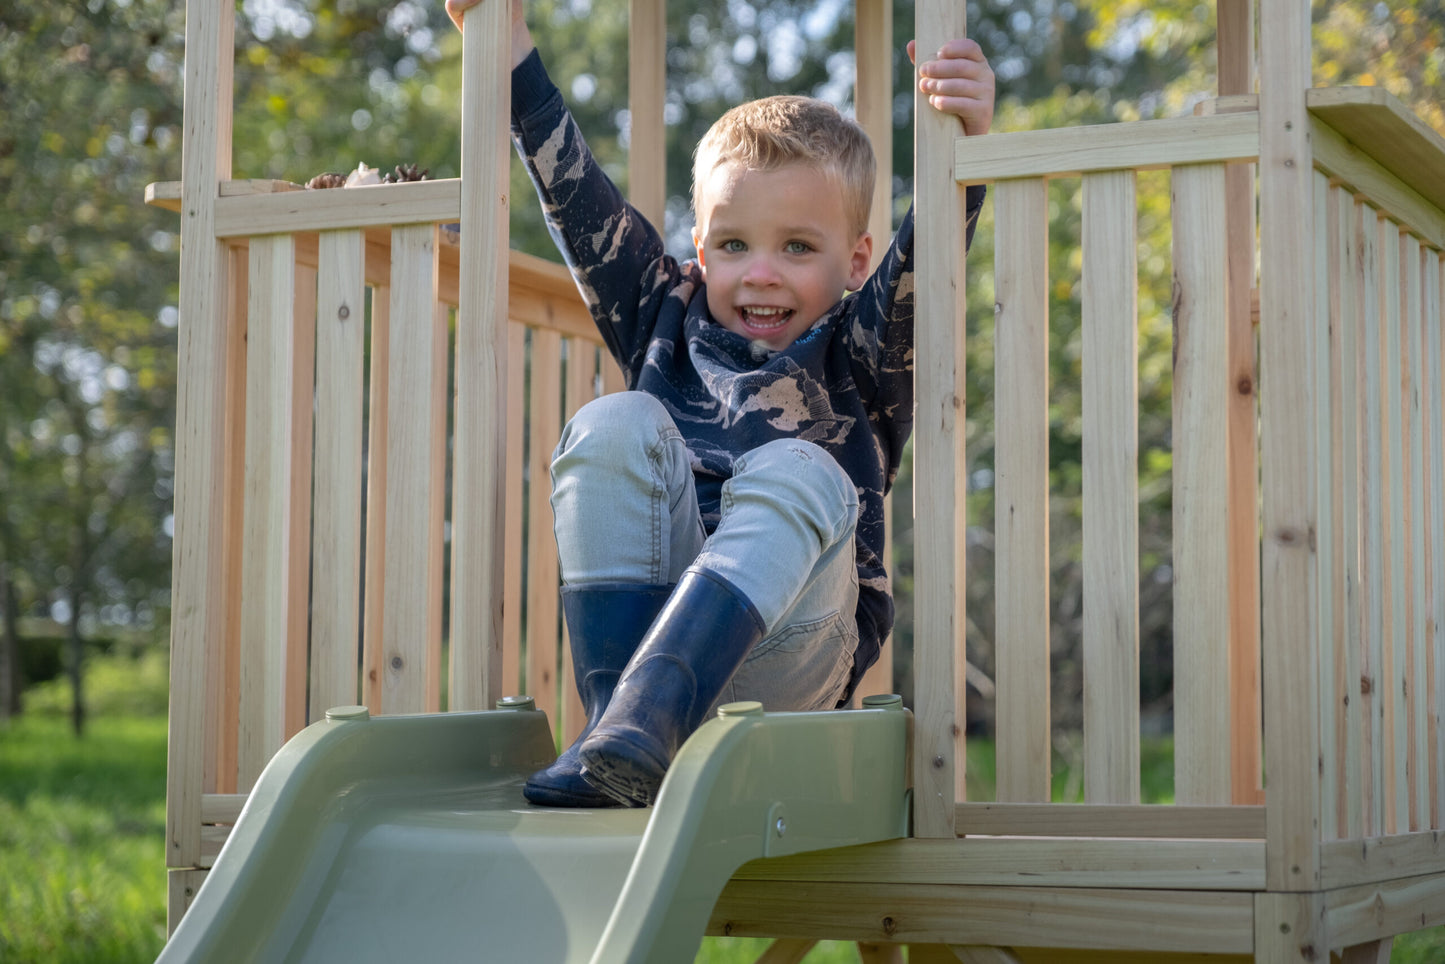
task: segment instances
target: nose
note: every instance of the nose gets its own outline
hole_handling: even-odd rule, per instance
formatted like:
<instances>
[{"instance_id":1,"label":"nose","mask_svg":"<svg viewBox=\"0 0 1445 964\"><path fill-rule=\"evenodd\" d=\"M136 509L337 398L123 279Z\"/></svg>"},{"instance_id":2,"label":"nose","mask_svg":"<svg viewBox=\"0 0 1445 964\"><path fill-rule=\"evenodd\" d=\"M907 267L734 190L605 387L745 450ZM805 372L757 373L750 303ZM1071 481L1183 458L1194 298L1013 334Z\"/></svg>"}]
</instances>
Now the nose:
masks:
<instances>
[{"instance_id":1,"label":"nose","mask_svg":"<svg viewBox=\"0 0 1445 964\"><path fill-rule=\"evenodd\" d=\"M743 275L743 282L751 286L760 287L767 287L779 284L780 276L771 258L764 254L759 253L748 259Z\"/></svg>"}]
</instances>

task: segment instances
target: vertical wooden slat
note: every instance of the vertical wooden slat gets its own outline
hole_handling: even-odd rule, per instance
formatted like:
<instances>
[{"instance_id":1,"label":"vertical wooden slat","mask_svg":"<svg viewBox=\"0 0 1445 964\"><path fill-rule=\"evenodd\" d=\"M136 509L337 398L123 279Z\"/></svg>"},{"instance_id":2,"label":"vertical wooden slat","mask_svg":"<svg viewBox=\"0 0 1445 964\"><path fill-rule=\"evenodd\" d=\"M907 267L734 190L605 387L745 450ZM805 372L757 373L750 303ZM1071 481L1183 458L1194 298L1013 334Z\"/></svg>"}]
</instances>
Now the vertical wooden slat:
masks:
<instances>
[{"instance_id":1,"label":"vertical wooden slat","mask_svg":"<svg viewBox=\"0 0 1445 964\"><path fill-rule=\"evenodd\" d=\"M1427 443L1422 402L1425 382L1420 245L1416 237L1403 232L1400 239L1402 299L1402 333L1405 375L1408 379L1408 393L1405 402L1409 459L1409 498L1406 531L1409 535L1409 661L1404 670L1409 721L1408 785L1410 794L1409 829L1418 831L1428 825L1429 798L1428 763L1428 706L1427 633L1426 556L1425 463Z\"/></svg>"},{"instance_id":2,"label":"vertical wooden slat","mask_svg":"<svg viewBox=\"0 0 1445 964\"><path fill-rule=\"evenodd\" d=\"M190 0L186 3L182 165L182 189L178 353L170 685L166 809L167 867L193 867L201 857L200 806L208 735L215 735L207 723L208 680L216 676L216 642L225 638L223 564L225 514L227 329L224 325L228 259L225 246L214 238L215 206L219 182L230 177L234 31L234 7Z\"/></svg>"},{"instance_id":3,"label":"vertical wooden slat","mask_svg":"<svg viewBox=\"0 0 1445 964\"><path fill-rule=\"evenodd\" d=\"M1231 699L1229 689L1229 459L1227 414L1231 389L1228 364L1228 322L1225 281L1226 275L1225 168L1221 165L1175 167L1172 174L1174 293L1174 378L1173 447L1175 800L1191 804L1227 804L1231 802Z\"/></svg>"},{"instance_id":4,"label":"vertical wooden slat","mask_svg":"<svg viewBox=\"0 0 1445 964\"><path fill-rule=\"evenodd\" d=\"M1361 666L1359 642L1364 625L1361 601L1361 529L1362 512L1360 412L1362 387L1359 376L1359 275L1355 203L1349 191L1337 186L1330 189L1329 224L1332 257L1330 274L1331 340L1331 365L1336 384L1331 414L1338 422L1338 446L1335 459L1338 501L1340 508L1336 564L1333 568L1336 594L1343 600L1336 628L1337 653L1335 681L1330 695L1335 705L1337 751L1339 758L1335 803L1340 837L1357 838L1364 834L1362 803L1364 780L1361 764L1364 720L1358 695Z\"/></svg>"},{"instance_id":5,"label":"vertical wooden slat","mask_svg":"<svg viewBox=\"0 0 1445 964\"><path fill-rule=\"evenodd\" d=\"M433 304L437 267L435 255L436 227L429 225L395 227L392 232L392 257L389 358L391 382L406 389L389 394L387 412L387 476L384 575L384 599L380 704L382 713L420 712L428 709L426 670L428 654L440 630L440 614L430 610L431 583L441 575L433 570L433 543L442 533L431 531L434 460L432 448L432 401L435 381Z\"/></svg>"},{"instance_id":6,"label":"vertical wooden slat","mask_svg":"<svg viewBox=\"0 0 1445 964\"><path fill-rule=\"evenodd\" d=\"M603 392L608 394L620 391L626 390L625 376L617 362L613 359L609 353L604 352L601 359L601 373Z\"/></svg>"},{"instance_id":7,"label":"vertical wooden slat","mask_svg":"<svg viewBox=\"0 0 1445 964\"><path fill-rule=\"evenodd\" d=\"M329 707L354 703L357 699L361 545L364 338L365 334L364 235L361 231L322 232L319 240L316 395L316 492L323 494L315 503L311 684L311 718L320 718Z\"/></svg>"},{"instance_id":8,"label":"vertical wooden slat","mask_svg":"<svg viewBox=\"0 0 1445 964\"><path fill-rule=\"evenodd\" d=\"M536 701L537 708L547 710L555 730L560 729L558 617L558 564L551 507L550 460L559 437L561 417L561 337L555 330L534 329L532 333L529 420L528 552L527 621L527 691Z\"/></svg>"},{"instance_id":9,"label":"vertical wooden slat","mask_svg":"<svg viewBox=\"0 0 1445 964\"><path fill-rule=\"evenodd\" d=\"M1318 228L1312 245L1315 281L1325 289L1313 301L1315 337L1312 343L1316 395L1314 470L1318 507L1316 539L1320 560L1316 570L1319 583L1313 593L1319 640L1317 672L1321 703L1319 766L1323 790L1319 832L1324 840L1340 836L1340 816L1334 789L1340 784L1339 731L1334 695L1342 661L1344 592L1339 578L1343 568L1338 540L1341 532L1338 476L1341 472L1338 430L1342 414L1338 409L1338 321L1331 304L1337 287L1331 249L1330 183L1326 175L1316 170L1313 179L1313 212Z\"/></svg>"},{"instance_id":10,"label":"vertical wooden slat","mask_svg":"<svg viewBox=\"0 0 1445 964\"><path fill-rule=\"evenodd\" d=\"M873 237L873 262L875 267L887 250L892 231L892 208L893 56L894 58L892 5L881 0L855 0L855 68L856 74L854 100L856 119L869 137L877 160L877 168L869 219L869 229Z\"/></svg>"},{"instance_id":11,"label":"vertical wooden slat","mask_svg":"<svg viewBox=\"0 0 1445 964\"><path fill-rule=\"evenodd\" d=\"M597 397L597 348L592 342L574 337L566 340L566 373L564 401L564 419L569 422L583 405ZM563 745L570 745L581 732L586 720L577 685L565 620L563 627L561 664L562 670L562 701L561 728ZM555 539L552 543L555 553Z\"/></svg>"},{"instance_id":12,"label":"vertical wooden slat","mask_svg":"<svg viewBox=\"0 0 1445 964\"><path fill-rule=\"evenodd\" d=\"M470 28L462 32L461 253L458 290L453 469L450 707L470 710L490 708L502 693L502 589L504 525L504 478L521 467L506 460L508 246L510 146L510 5L502 0L485 0L465 13Z\"/></svg>"},{"instance_id":13,"label":"vertical wooden slat","mask_svg":"<svg viewBox=\"0 0 1445 964\"><path fill-rule=\"evenodd\" d=\"M629 49L628 105L631 121L628 163L629 179L628 193L630 201L660 232L664 230L666 183L664 106L666 93L666 0L629 0Z\"/></svg>"},{"instance_id":14,"label":"vertical wooden slat","mask_svg":"<svg viewBox=\"0 0 1445 964\"><path fill-rule=\"evenodd\" d=\"M523 606L523 477L526 407L523 379L515 378L509 381L505 417L507 421L505 464L516 468L506 474L503 491L507 510L504 523L505 558L511 562L503 570L503 608L501 667L501 691L507 694L521 694L521 617ZM510 321L507 325L507 363L511 371L522 372L526 363L526 326Z\"/></svg>"},{"instance_id":15,"label":"vertical wooden slat","mask_svg":"<svg viewBox=\"0 0 1445 964\"><path fill-rule=\"evenodd\" d=\"M1304 90L1311 85L1309 10L1296 0L1260 0L1260 50L1268 52L1260 67L1260 210L1261 246L1260 382L1262 416L1262 512L1261 595L1267 804L1266 881L1272 890L1298 891L1318 888L1320 787L1317 763L1319 719L1317 678L1299 669L1313 665L1317 645L1311 610L1316 562L1310 538L1315 522L1315 494L1309 480L1313 465L1311 420L1314 413L1311 363L1301 364L1300 347L1309 344L1314 290L1310 252L1315 229L1311 199L1312 160Z\"/></svg>"},{"instance_id":16,"label":"vertical wooden slat","mask_svg":"<svg viewBox=\"0 0 1445 964\"><path fill-rule=\"evenodd\" d=\"M877 265L887 250L892 231L892 110L894 92L892 88L894 47L892 6L882 0L855 0L855 118L868 136L878 161L869 219L869 229L873 238L873 266ZM893 637L891 633L881 643L877 661L865 673L854 694L855 703L868 695L894 692L893 669ZM889 496L884 503L885 540L883 556L891 571L894 564L894 500ZM962 691L961 673L967 663L960 659L956 665L955 689Z\"/></svg>"},{"instance_id":17,"label":"vertical wooden slat","mask_svg":"<svg viewBox=\"0 0 1445 964\"><path fill-rule=\"evenodd\" d=\"M1441 329L1445 322L1445 315L1442 311L1442 296L1445 292L1445 261L1437 251L1422 251L1423 302L1428 399L1426 407L1430 445L1426 484L1429 494L1429 614L1427 683L1429 690L1429 770L1431 789L1430 828L1445 828L1445 767L1440 759L1445 743L1440 738L1439 730L1445 700L1445 611L1445 397L1442 393L1442 346Z\"/></svg>"},{"instance_id":18,"label":"vertical wooden slat","mask_svg":"<svg viewBox=\"0 0 1445 964\"><path fill-rule=\"evenodd\" d=\"M1362 507L1361 544L1361 605L1363 625L1360 642L1360 700L1362 722L1362 773L1366 781L1362 802L1365 834L1378 835L1384 832L1383 731L1380 718L1382 645L1385 624L1383 458L1383 401L1377 214L1369 205L1356 205L1354 225L1360 269L1357 296L1360 348L1356 355L1362 369L1357 377L1363 393L1358 434L1362 441L1361 492Z\"/></svg>"},{"instance_id":19,"label":"vertical wooden slat","mask_svg":"<svg viewBox=\"0 0 1445 964\"><path fill-rule=\"evenodd\" d=\"M211 655L207 690L214 702L213 711L206 713L207 745L215 748L207 757L206 792L236 793L240 700L239 696L241 583L244 537L244 509L246 361L249 248L234 244L229 248L228 309L226 328L226 352L225 451L222 490L225 515L220 567L223 583L220 604L224 616L218 650Z\"/></svg>"},{"instance_id":20,"label":"vertical wooden slat","mask_svg":"<svg viewBox=\"0 0 1445 964\"><path fill-rule=\"evenodd\" d=\"M1384 408L1381 428L1385 442L1383 465L1385 602L1381 673L1381 706L1384 728L1385 832L1394 833L1408 828L1408 795L1405 756L1408 746L1404 691L1408 641L1405 512L1406 501L1400 307L1399 230L1392 220L1385 216L1378 220L1379 292L1380 297Z\"/></svg>"},{"instance_id":21,"label":"vertical wooden slat","mask_svg":"<svg viewBox=\"0 0 1445 964\"><path fill-rule=\"evenodd\" d=\"M445 581L447 508L446 497L448 390L451 308L434 293L432 305L433 336L431 361L433 376L430 399L429 458L431 462L429 500L430 514L426 531L432 534L429 546L427 607L435 622L435 629L427 639L425 662L425 706L428 711L441 710L442 631ZM465 640L458 648L467 648Z\"/></svg>"},{"instance_id":22,"label":"vertical wooden slat","mask_svg":"<svg viewBox=\"0 0 1445 964\"><path fill-rule=\"evenodd\" d=\"M311 583L310 550L312 508L314 379L316 344L317 270L298 261L294 264L295 280L293 315L294 361L290 436L292 474L288 529L288 623L286 647L284 739L288 739L307 725L307 678Z\"/></svg>"},{"instance_id":23,"label":"vertical wooden slat","mask_svg":"<svg viewBox=\"0 0 1445 964\"><path fill-rule=\"evenodd\" d=\"M1255 337L1252 306L1255 277L1255 177L1253 164L1231 164L1226 167L1226 213L1228 237L1227 295L1229 318L1228 348L1231 391L1228 412L1229 484L1229 530L1230 666L1232 801L1238 804L1262 804L1261 743L1258 470ZM1255 93L1255 3L1251 0L1218 0L1218 92L1223 96Z\"/></svg>"},{"instance_id":24,"label":"vertical wooden slat","mask_svg":"<svg viewBox=\"0 0 1445 964\"><path fill-rule=\"evenodd\" d=\"M294 239L288 235L255 237L250 242L248 315L244 543L241 581L244 604L241 608L240 724L238 756L238 787L248 791L273 753L283 745L286 714L286 663L291 571L290 544L293 456L291 444L295 348L292 313L294 306Z\"/></svg>"},{"instance_id":25,"label":"vertical wooden slat","mask_svg":"<svg viewBox=\"0 0 1445 964\"><path fill-rule=\"evenodd\" d=\"M961 796L963 768L955 765L962 738L964 690L954 691L956 648L962 645L966 623L964 590L966 513L963 497L965 401L964 194L952 177L952 147L959 133L957 120L932 109L914 84L916 230L930 243L916 247L916 305L915 556L915 621L914 835L923 838L954 837L955 795ZM966 5L942 0L923 0L916 9L918 50L938 50L946 40L966 35Z\"/></svg>"},{"instance_id":26,"label":"vertical wooden slat","mask_svg":"<svg viewBox=\"0 0 1445 964\"><path fill-rule=\"evenodd\" d=\"M1082 378L1083 414L1083 615L1085 799L1093 803L1138 803L1140 791L1139 757L1137 375L1137 222L1134 172L1126 171L1083 176Z\"/></svg>"},{"instance_id":27,"label":"vertical wooden slat","mask_svg":"<svg viewBox=\"0 0 1445 964\"><path fill-rule=\"evenodd\" d=\"M997 800L1018 802L1047 802L1050 798L1050 675L1049 534L1048 194L1045 180L1001 180L995 187L995 366L1009 377L997 380L995 406L996 670Z\"/></svg>"},{"instance_id":28,"label":"vertical wooden slat","mask_svg":"<svg viewBox=\"0 0 1445 964\"><path fill-rule=\"evenodd\" d=\"M390 288L373 287L371 295L371 345L369 387L363 619L362 698L373 714L381 714L381 686L384 651L384 636L387 481L388 423L390 372Z\"/></svg>"}]
</instances>

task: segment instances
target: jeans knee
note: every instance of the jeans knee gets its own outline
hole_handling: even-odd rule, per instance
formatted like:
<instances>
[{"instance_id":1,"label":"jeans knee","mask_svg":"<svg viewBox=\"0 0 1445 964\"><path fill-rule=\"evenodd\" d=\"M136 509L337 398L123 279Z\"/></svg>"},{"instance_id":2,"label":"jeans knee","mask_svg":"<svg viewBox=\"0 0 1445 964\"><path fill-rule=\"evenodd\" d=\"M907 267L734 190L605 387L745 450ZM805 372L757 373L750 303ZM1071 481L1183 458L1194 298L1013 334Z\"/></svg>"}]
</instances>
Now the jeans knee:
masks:
<instances>
[{"instance_id":1,"label":"jeans knee","mask_svg":"<svg viewBox=\"0 0 1445 964\"><path fill-rule=\"evenodd\" d=\"M554 460L568 452L573 452L582 447L599 447L608 453L630 446L648 447L670 434L676 435L676 428L665 407L655 397L643 392L629 391L605 395L582 406L564 428L554 454Z\"/></svg>"},{"instance_id":2,"label":"jeans knee","mask_svg":"<svg viewBox=\"0 0 1445 964\"><path fill-rule=\"evenodd\" d=\"M856 525L858 513L858 492L851 479L829 452L814 443L796 438L770 441L746 454L738 463L732 484L735 488L741 479L746 486L755 478L760 486L803 510L814 519L825 542L834 542L850 536Z\"/></svg>"}]
</instances>

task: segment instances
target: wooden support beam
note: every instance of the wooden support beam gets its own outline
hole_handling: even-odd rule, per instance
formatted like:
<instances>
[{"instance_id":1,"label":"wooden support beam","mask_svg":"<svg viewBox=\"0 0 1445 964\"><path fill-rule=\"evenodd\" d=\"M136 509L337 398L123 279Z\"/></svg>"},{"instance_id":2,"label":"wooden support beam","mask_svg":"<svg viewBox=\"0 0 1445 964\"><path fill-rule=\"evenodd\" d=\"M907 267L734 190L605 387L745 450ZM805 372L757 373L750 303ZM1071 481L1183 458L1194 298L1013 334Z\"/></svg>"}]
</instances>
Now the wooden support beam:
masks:
<instances>
[{"instance_id":1,"label":"wooden support beam","mask_svg":"<svg viewBox=\"0 0 1445 964\"><path fill-rule=\"evenodd\" d=\"M455 371L452 531L450 709L490 709L501 695L501 597L505 516L503 479L518 468L505 462L506 451L508 242L510 147L510 8L506 0L485 0L465 14L473 29L463 31L463 65L460 215L462 255L459 279Z\"/></svg>"},{"instance_id":2,"label":"wooden support beam","mask_svg":"<svg viewBox=\"0 0 1445 964\"><path fill-rule=\"evenodd\" d=\"M1306 0L1260 0L1260 48L1269 52L1260 75L1261 374L1262 438L1262 593L1268 836L1268 883L1274 891L1316 890L1319 879L1319 696L1317 675L1299 669L1316 665L1316 622L1311 608L1316 576L1316 494L1313 487L1315 392L1311 363L1301 364L1301 347L1312 345L1314 282L1311 254L1315 228L1312 202L1312 158L1304 91L1310 86L1310 9Z\"/></svg>"},{"instance_id":3,"label":"wooden support beam","mask_svg":"<svg viewBox=\"0 0 1445 964\"><path fill-rule=\"evenodd\" d=\"M966 628L965 600L966 514L962 492L967 468L964 449L965 397L964 195L954 181L950 154L958 129L957 120L933 110L914 85L916 230L928 243L916 247L916 367L915 492L916 620L915 624L914 835L952 839L955 795L961 795L958 783L965 688L955 686L955 671ZM940 49L947 40L966 35L966 4L925 0L917 8L918 49L925 52Z\"/></svg>"},{"instance_id":4,"label":"wooden support beam","mask_svg":"<svg viewBox=\"0 0 1445 964\"><path fill-rule=\"evenodd\" d=\"M629 47L628 102L630 121L630 139L628 159L628 194L631 202L661 233L665 231L666 181L666 153L664 112L666 93L666 0L629 0Z\"/></svg>"},{"instance_id":5,"label":"wooden support beam","mask_svg":"<svg viewBox=\"0 0 1445 964\"><path fill-rule=\"evenodd\" d=\"M166 831L166 866L184 868L194 866L200 857L200 776L207 771L207 711L208 681L217 678L214 642L226 638L222 547L226 519L224 498L227 435L225 421L228 377L226 313L228 254L216 237L214 201L219 183L231 176L234 10L231 5L189 0L186 7L182 163L184 189L182 201L176 415L172 611Z\"/></svg>"}]
</instances>

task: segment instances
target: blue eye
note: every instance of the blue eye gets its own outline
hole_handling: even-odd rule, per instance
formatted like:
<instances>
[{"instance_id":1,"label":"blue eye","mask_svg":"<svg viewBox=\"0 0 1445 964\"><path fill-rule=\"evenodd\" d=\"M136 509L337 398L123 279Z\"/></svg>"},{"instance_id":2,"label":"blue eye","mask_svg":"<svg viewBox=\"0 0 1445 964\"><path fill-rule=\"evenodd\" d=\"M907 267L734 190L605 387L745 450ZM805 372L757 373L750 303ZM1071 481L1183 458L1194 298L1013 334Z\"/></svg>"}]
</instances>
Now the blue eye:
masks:
<instances>
[{"instance_id":1,"label":"blue eye","mask_svg":"<svg viewBox=\"0 0 1445 964\"><path fill-rule=\"evenodd\" d=\"M723 251L729 253L739 253L746 250L746 246L742 241L735 239L731 239L721 243L719 247Z\"/></svg>"},{"instance_id":2,"label":"blue eye","mask_svg":"<svg viewBox=\"0 0 1445 964\"><path fill-rule=\"evenodd\" d=\"M804 242L798 241L790 241L785 246L785 251L790 254L797 255L805 254L812 250L811 246Z\"/></svg>"}]
</instances>

